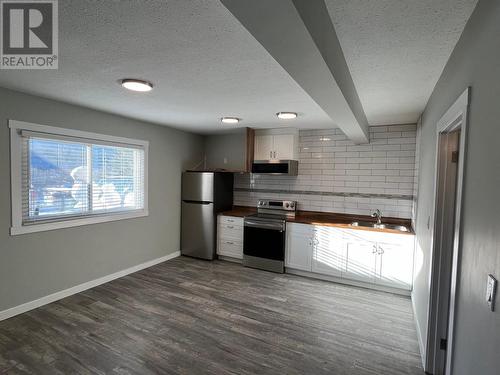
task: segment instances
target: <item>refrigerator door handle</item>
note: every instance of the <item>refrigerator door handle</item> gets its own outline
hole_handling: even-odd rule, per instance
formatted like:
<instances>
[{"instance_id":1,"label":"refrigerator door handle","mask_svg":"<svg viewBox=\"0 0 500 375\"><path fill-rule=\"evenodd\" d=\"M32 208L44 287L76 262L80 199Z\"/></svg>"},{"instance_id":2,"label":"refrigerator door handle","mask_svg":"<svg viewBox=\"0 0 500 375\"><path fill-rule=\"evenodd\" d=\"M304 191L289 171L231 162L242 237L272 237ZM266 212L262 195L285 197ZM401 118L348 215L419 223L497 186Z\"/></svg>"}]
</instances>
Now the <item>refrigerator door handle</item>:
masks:
<instances>
[{"instance_id":1,"label":"refrigerator door handle","mask_svg":"<svg viewBox=\"0 0 500 375\"><path fill-rule=\"evenodd\" d=\"M195 204L199 204L208 205L214 202L206 201L201 201L187 200L183 200L184 203Z\"/></svg>"}]
</instances>

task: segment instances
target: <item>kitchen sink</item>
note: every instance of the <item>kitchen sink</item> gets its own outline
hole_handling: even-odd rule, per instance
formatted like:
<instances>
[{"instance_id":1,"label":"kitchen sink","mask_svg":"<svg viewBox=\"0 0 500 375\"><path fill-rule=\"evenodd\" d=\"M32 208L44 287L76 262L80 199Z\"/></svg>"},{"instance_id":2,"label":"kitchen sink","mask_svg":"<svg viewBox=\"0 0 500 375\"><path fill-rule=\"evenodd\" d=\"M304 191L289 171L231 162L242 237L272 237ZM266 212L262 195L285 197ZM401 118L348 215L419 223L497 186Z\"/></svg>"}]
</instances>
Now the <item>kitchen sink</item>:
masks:
<instances>
[{"instance_id":1,"label":"kitchen sink","mask_svg":"<svg viewBox=\"0 0 500 375\"><path fill-rule=\"evenodd\" d=\"M379 229L383 229L394 230L403 232L407 232L409 231L407 227L406 226L389 224L380 224L369 222L359 222L355 221L357 222L353 222L349 225L356 227L363 227Z\"/></svg>"}]
</instances>

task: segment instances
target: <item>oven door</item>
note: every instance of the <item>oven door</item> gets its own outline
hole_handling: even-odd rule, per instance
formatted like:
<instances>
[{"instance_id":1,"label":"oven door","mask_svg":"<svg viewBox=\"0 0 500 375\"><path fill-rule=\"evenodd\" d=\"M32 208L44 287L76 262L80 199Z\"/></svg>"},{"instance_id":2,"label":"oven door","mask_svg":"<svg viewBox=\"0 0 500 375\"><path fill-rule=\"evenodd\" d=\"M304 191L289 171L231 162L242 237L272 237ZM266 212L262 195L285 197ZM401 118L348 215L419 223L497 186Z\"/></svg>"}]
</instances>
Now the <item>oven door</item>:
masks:
<instances>
[{"instance_id":1,"label":"oven door","mask_svg":"<svg viewBox=\"0 0 500 375\"><path fill-rule=\"evenodd\" d=\"M243 251L244 255L256 258L261 258L279 261L284 261L285 251L285 222L265 222L249 219L245 219L244 224L244 242Z\"/></svg>"}]
</instances>

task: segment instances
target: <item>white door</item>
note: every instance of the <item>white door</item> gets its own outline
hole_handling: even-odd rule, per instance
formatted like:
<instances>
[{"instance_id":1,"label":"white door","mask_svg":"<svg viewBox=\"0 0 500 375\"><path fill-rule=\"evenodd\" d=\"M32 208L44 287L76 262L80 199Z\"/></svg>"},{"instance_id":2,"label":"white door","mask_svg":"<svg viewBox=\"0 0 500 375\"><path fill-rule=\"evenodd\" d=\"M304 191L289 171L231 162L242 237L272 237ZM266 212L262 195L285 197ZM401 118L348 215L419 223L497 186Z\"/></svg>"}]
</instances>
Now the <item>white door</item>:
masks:
<instances>
[{"instance_id":1,"label":"white door","mask_svg":"<svg viewBox=\"0 0 500 375\"><path fill-rule=\"evenodd\" d=\"M273 159L273 135L255 135L254 156L254 160L268 160Z\"/></svg>"},{"instance_id":2,"label":"white door","mask_svg":"<svg viewBox=\"0 0 500 375\"><path fill-rule=\"evenodd\" d=\"M287 232L285 262L285 266L291 268L311 272L311 264L313 244L313 226L304 224L287 223Z\"/></svg>"},{"instance_id":3,"label":"white door","mask_svg":"<svg viewBox=\"0 0 500 375\"><path fill-rule=\"evenodd\" d=\"M294 152L294 144L295 136L292 134L280 134L278 135L274 135L274 150L276 159L285 160L291 159L292 160L296 159L296 156Z\"/></svg>"},{"instance_id":4,"label":"white door","mask_svg":"<svg viewBox=\"0 0 500 375\"><path fill-rule=\"evenodd\" d=\"M376 232L365 231L361 230L345 230L346 242L346 271L342 274L343 278L366 282L370 283L374 283L377 275L377 242L372 240L376 238Z\"/></svg>"},{"instance_id":5,"label":"white door","mask_svg":"<svg viewBox=\"0 0 500 375\"><path fill-rule=\"evenodd\" d=\"M315 232L312 265L312 271L318 273L332 276L341 277L346 268L346 244L344 239L343 230L338 228L323 226L315 226Z\"/></svg>"},{"instance_id":6,"label":"white door","mask_svg":"<svg viewBox=\"0 0 500 375\"><path fill-rule=\"evenodd\" d=\"M409 290L412 288L413 270L413 236L407 235L394 235L398 237L405 236L408 238L403 238L398 241L392 241L388 243L378 243L378 253L380 254L378 275L376 281L379 284L387 286Z\"/></svg>"}]
</instances>

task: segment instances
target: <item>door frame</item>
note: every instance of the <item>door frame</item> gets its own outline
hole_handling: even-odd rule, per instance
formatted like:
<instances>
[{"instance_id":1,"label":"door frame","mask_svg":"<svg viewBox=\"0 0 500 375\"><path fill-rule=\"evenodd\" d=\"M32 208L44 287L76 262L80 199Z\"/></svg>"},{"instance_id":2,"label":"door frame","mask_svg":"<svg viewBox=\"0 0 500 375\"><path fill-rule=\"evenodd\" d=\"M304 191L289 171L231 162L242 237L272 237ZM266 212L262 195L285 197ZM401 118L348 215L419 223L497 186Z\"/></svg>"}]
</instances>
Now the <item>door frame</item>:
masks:
<instances>
[{"instance_id":1,"label":"door frame","mask_svg":"<svg viewBox=\"0 0 500 375\"><path fill-rule=\"evenodd\" d=\"M428 318L427 347L425 358L425 369L430 373L435 373L440 363L434 359L444 354L445 375L450 375L452 372L451 363L452 365L455 313L459 262L461 250L462 216L464 170L466 153L468 117L470 98L470 87L468 87L447 111L437 123L436 144L436 150L433 213L431 256L430 288ZM441 211L438 205L441 198L439 187L440 175L440 147L441 136L457 130L461 130L459 149L459 157L457 171L455 210L455 220L454 227L444 227L440 225L442 218ZM449 273L445 273L441 264L441 237L453 234L452 264ZM439 296L449 291L449 310L446 318L439 318L438 309ZM447 325L447 347L445 355L440 348L440 330ZM441 280L450 277L450 291L444 290Z\"/></svg>"}]
</instances>

